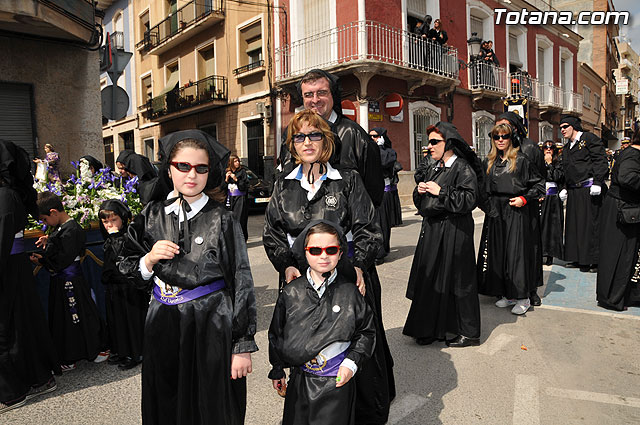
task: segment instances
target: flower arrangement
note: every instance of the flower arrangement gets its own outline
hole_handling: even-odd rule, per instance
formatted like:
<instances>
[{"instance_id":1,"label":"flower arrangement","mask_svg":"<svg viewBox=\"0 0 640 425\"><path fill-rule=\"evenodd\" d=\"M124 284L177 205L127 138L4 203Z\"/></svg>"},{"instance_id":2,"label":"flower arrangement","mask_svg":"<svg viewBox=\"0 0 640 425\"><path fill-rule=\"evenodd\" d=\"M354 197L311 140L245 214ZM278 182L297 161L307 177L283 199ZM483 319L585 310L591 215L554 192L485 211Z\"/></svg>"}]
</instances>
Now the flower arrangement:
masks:
<instances>
[{"instance_id":1,"label":"flower arrangement","mask_svg":"<svg viewBox=\"0 0 640 425\"><path fill-rule=\"evenodd\" d=\"M65 183L59 181L53 182L46 180L35 180L34 187L38 192L48 191L57 194L61 199L67 213L84 228L89 228L92 222L97 222L100 205L107 199L119 199L127 205L135 217L143 208L136 189L138 181L137 177L126 179L112 173L109 167L102 168L97 173L92 174L87 160L81 158L79 162L70 162L76 170ZM37 229L46 230L46 226L40 222L30 219L26 230Z\"/></svg>"}]
</instances>

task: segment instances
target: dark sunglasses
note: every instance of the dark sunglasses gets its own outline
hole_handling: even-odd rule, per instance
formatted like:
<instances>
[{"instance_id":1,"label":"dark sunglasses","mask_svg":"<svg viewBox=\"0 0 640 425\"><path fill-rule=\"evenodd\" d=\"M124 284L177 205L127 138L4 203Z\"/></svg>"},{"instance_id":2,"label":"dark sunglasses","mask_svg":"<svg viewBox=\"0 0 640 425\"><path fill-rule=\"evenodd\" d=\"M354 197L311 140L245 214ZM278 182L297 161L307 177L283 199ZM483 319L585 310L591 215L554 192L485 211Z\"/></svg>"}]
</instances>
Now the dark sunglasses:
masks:
<instances>
[{"instance_id":1,"label":"dark sunglasses","mask_svg":"<svg viewBox=\"0 0 640 425\"><path fill-rule=\"evenodd\" d=\"M567 125L561 125L560 128L561 129L563 130L568 128L571 126Z\"/></svg>"},{"instance_id":2,"label":"dark sunglasses","mask_svg":"<svg viewBox=\"0 0 640 425\"><path fill-rule=\"evenodd\" d=\"M441 142L444 142L444 140L438 139L429 139L429 145L433 145L434 146Z\"/></svg>"},{"instance_id":3,"label":"dark sunglasses","mask_svg":"<svg viewBox=\"0 0 640 425\"><path fill-rule=\"evenodd\" d=\"M550 149L553 150L553 147L551 146L546 146L545 145L544 150Z\"/></svg>"},{"instance_id":4,"label":"dark sunglasses","mask_svg":"<svg viewBox=\"0 0 640 425\"><path fill-rule=\"evenodd\" d=\"M504 135L493 135L493 140L498 140L500 139L507 140L511 138L511 136L510 134L506 134Z\"/></svg>"},{"instance_id":5,"label":"dark sunglasses","mask_svg":"<svg viewBox=\"0 0 640 425\"><path fill-rule=\"evenodd\" d=\"M313 132L308 134L302 133L297 133L293 135L293 139L294 143L303 143L307 137L308 137L310 141L315 142L321 141L323 138L323 133L319 132Z\"/></svg>"},{"instance_id":6,"label":"dark sunglasses","mask_svg":"<svg viewBox=\"0 0 640 425\"><path fill-rule=\"evenodd\" d=\"M207 174L209 171L209 165L205 164L201 164L193 165L188 162L170 162L170 164L176 168L179 172L187 173L191 171L195 167L196 173L201 174Z\"/></svg>"},{"instance_id":7,"label":"dark sunglasses","mask_svg":"<svg viewBox=\"0 0 640 425\"><path fill-rule=\"evenodd\" d=\"M328 255L332 256L337 254L340 250L340 246L329 246L324 248L320 247L306 247L305 249L310 255L315 256L319 256L321 255L323 251Z\"/></svg>"}]
</instances>

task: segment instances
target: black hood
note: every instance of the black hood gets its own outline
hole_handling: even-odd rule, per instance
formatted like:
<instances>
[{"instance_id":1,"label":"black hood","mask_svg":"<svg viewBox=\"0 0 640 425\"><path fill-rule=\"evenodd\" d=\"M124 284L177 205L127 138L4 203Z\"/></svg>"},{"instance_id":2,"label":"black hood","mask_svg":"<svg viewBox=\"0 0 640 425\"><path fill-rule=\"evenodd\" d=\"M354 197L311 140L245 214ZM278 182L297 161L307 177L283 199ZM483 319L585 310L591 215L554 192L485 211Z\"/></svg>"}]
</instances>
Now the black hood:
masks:
<instances>
[{"instance_id":1,"label":"black hood","mask_svg":"<svg viewBox=\"0 0 640 425\"><path fill-rule=\"evenodd\" d=\"M93 167L95 172L99 172L103 167L103 164L98 160L94 157L90 155L85 155L80 158L80 159L84 159L88 162L90 167Z\"/></svg>"},{"instance_id":2,"label":"black hood","mask_svg":"<svg viewBox=\"0 0 640 425\"><path fill-rule=\"evenodd\" d=\"M134 151L130 149L125 149L120 152L116 160L116 162L120 162L126 166L126 165L128 161L127 159L132 155L136 155Z\"/></svg>"},{"instance_id":3,"label":"black hood","mask_svg":"<svg viewBox=\"0 0 640 425\"><path fill-rule=\"evenodd\" d=\"M479 159L477 155L459 133L457 129L452 123L446 122L439 122L434 125L444 136L445 140L445 150L453 150L456 155L467 161L474 171L478 180L478 186L483 187L485 175L481 160Z\"/></svg>"},{"instance_id":4,"label":"black hood","mask_svg":"<svg viewBox=\"0 0 640 425\"><path fill-rule=\"evenodd\" d=\"M123 222L123 226L120 230L121 233L125 233L127 226L130 221L132 217L131 211L129 209L126 204L118 199L110 199L105 201L100 205L99 210L103 210L112 211L116 214L121 218ZM100 229L102 234L105 239L108 237L108 234L102 223L102 220L99 220Z\"/></svg>"},{"instance_id":5,"label":"black hood","mask_svg":"<svg viewBox=\"0 0 640 425\"><path fill-rule=\"evenodd\" d=\"M148 158L142 155L136 153L132 150L123 150L119 155L116 161L122 163L127 171L137 176L139 182L149 181L156 177L157 173L155 169Z\"/></svg>"},{"instance_id":6,"label":"black hood","mask_svg":"<svg viewBox=\"0 0 640 425\"><path fill-rule=\"evenodd\" d=\"M579 131L583 131L583 129L581 125L581 120L580 118L569 115L565 115L561 117L560 124L564 124L564 123L568 124L574 128L574 130Z\"/></svg>"},{"instance_id":7,"label":"black hood","mask_svg":"<svg viewBox=\"0 0 640 425\"><path fill-rule=\"evenodd\" d=\"M31 161L27 153L24 149L10 141L4 140L0 140L0 176L6 183L11 188L18 192L27 212L32 215L33 218L37 220L39 216L36 204L37 193L33 187L33 178L31 174Z\"/></svg>"},{"instance_id":8,"label":"black hood","mask_svg":"<svg viewBox=\"0 0 640 425\"><path fill-rule=\"evenodd\" d=\"M506 119L514 130L514 134L518 137L512 137L512 143L514 147L520 147L521 141L527 138L527 132L522 119L519 115L511 111L509 111L502 114L497 117L496 122L497 122L503 119Z\"/></svg>"},{"instance_id":9,"label":"black hood","mask_svg":"<svg viewBox=\"0 0 640 425\"><path fill-rule=\"evenodd\" d=\"M333 101L333 110L339 115L337 116L342 116L342 108L341 104L342 100L341 93L341 88L339 82L339 78L332 74L320 69L312 69L306 73L296 85L297 92L301 99L303 99L301 86L302 80L304 80L306 76L312 73L321 75L326 78L329 82L330 90L332 95Z\"/></svg>"},{"instance_id":10,"label":"black hood","mask_svg":"<svg viewBox=\"0 0 640 425\"><path fill-rule=\"evenodd\" d=\"M387 129L381 127L378 127L370 129L370 131L375 131L376 133L384 138L384 147L390 148L392 147L392 143L389 138L387 134Z\"/></svg>"},{"instance_id":11,"label":"black hood","mask_svg":"<svg viewBox=\"0 0 640 425\"><path fill-rule=\"evenodd\" d=\"M309 266L306 259L305 250L305 240L310 229L314 226L320 223L326 224L334 228L337 232L342 254L337 266L339 274L344 275L355 282L355 271L347 255L349 248L343 229L336 223L323 219L311 221L297 237L292 247L293 254L298 264L299 271L304 275L304 274Z\"/></svg>"}]
</instances>

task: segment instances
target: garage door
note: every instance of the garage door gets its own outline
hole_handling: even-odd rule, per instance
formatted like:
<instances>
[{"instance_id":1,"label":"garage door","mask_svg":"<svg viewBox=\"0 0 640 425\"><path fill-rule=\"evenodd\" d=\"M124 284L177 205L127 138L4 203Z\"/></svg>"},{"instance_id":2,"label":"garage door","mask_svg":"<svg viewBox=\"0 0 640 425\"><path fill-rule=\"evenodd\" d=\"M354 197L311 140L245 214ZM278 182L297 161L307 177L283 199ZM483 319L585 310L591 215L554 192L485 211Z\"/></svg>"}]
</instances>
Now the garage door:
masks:
<instances>
[{"instance_id":1,"label":"garage door","mask_svg":"<svg viewBox=\"0 0 640 425\"><path fill-rule=\"evenodd\" d=\"M7 83L0 83L0 139L9 140L24 148L32 158L35 156L35 144L32 117L32 100L31 85L27 84Z\"/></svg>"}]
</instances>

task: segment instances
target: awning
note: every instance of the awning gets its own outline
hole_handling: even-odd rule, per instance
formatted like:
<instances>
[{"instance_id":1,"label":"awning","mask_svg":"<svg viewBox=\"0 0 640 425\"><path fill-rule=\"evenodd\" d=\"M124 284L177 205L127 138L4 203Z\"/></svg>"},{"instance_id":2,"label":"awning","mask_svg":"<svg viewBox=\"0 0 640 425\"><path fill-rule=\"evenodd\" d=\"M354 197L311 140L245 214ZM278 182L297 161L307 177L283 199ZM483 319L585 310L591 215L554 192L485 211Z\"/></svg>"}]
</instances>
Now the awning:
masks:
<instances>
[{"instance_id":1,"label":"awning","mask_svg":"<svg viewBox=\"0 0 640 425\"><path fill-rule=\"evenodd\" d=\"M177 71L172 73L165 87L160 93L158 96L161 96L171 91L176 88L176 85L179 84L179 71Z\"/></svg>"},{"instance_id":2,"label":"awning","mask_svg":"<svg viewBox=\"0 0 640 425\"><path fill-rule=\"evenodd\" d=\"M601 132L603 141L604 140L618 140L618 138L611 130L604 126L602 128L602 132Z\"/></svg>"}]
</instances>

